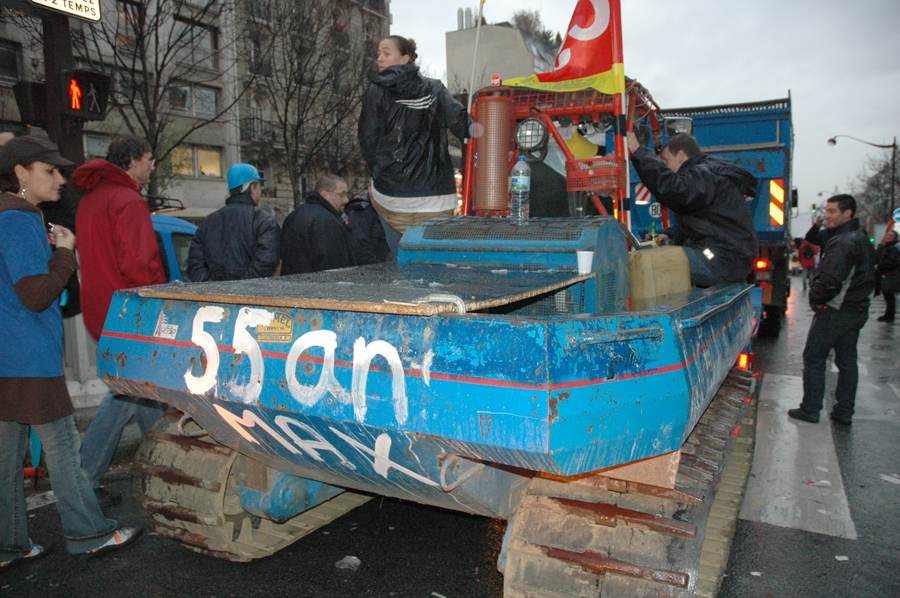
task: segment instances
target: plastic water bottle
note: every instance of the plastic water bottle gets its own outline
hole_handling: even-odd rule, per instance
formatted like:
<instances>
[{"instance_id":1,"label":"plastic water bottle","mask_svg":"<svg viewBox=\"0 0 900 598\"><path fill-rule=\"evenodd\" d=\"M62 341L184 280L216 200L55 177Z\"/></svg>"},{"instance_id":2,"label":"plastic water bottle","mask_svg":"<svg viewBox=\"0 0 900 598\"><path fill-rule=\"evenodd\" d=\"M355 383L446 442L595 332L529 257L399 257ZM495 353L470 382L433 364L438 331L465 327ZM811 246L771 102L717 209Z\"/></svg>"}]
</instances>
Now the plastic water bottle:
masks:
<instances>
[{"instance_id":1,"label":"plastic water bottle","mask_svg":"<svg viewBox=\"0 0 900 598\"><path fill-rule=\"evenodd\" d=\"M510 217L511 221L519 223L524 223L528 221L529 216L530 184L531 170L524 156L519 156L518 160L512 170L510 211Z\"/></svg>"}]
</instances>

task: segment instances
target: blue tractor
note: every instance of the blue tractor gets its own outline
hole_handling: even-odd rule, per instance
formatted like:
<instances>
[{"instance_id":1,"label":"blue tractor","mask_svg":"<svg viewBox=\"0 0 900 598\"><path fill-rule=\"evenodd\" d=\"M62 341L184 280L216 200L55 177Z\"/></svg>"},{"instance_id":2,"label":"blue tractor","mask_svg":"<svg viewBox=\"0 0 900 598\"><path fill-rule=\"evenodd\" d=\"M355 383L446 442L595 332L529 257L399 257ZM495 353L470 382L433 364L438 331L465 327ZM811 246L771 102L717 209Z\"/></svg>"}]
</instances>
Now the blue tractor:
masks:
<instances>
[{"instance_id":1,"label":"blue tractor","mask_svg":"<svg viewBox=\"0 0 900 598\"><path fill-rule=\"evenodd\" d=\"M165 401L174 408L146 437L134 465L134 498L155 531L197 552L238 562L268 556L378 494L509 521L497 565L505 576L504 596L694 596L708 515L756 379L735 365L750 338L753 319L747 284L691 289L683 251L673 247L637 251L635 237L613 216L535 219L521 224L493 214L436 219L408 228L396 262L270 279L157 286L116 293L98 350L98 373L115 391ZM498 116L478 106L474 110L488 131L483 142L512 146L491 127L512 135L510 110ZM484 145L474 146L480 168L497 170L504 190L512 150L490 163ZM530 102L522 92L501 87L513 106ZM579 270L576 252L591 252L594 266ZM598 93L596 122L610 117ZM597 185L619 185L624 178L615 172ZM595 167L576 160L573 167L586 172ZM613 169L628 167L613 157Z\"/></svg>"}]
</instances>

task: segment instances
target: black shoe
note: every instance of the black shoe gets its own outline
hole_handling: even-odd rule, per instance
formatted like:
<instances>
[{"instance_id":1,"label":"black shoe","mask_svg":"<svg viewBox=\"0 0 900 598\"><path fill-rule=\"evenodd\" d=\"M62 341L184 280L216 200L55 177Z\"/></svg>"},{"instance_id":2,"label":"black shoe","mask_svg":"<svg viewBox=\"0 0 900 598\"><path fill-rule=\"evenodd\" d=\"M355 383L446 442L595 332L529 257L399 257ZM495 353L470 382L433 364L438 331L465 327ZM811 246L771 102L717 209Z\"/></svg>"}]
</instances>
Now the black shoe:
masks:
<instances>
[{"instance_id":1,"label":"black shoe","mask_svg":"<svg viewBox=\"0 0 900 598\"><path fill-rule=\"evenodd\" d=\"M882 322L892 323L894 321L894 317L892 316L891 316L884 315L878 318L877 317L877 321Z\"/></svg>"},{"instance_id":2,"label":"black shoe","mask_svg":"<svg viewBox=\"0 0 900 598\"><path fill-rule=\"evenodd\" d=\"M831 412L830 417L831 420L841 425L848 426L852 424L852 418L847 418L836 416L834 412Z\"/></svg>"},{"instance_id":3,"label":"black shoe","mask_svg":"<svg viewBox=\"0 0 900 598\"><path fill-rule=\"evenodd\" d=\"M99 487L94 490L100 507L103 508L111 507L120 503L122 499L121 494L117 492L109 490L103 487Z\"/></svg>"},{"instance_id":4,"label":"black shoe","mask_svg":"<svg viewBox=\"0 0 900 598\"><path fill-rule=\"evenodd\" d=\"M819 418L808 414L799 408L795 409L790 409L788 412L789 417L799 420L805 421L811 423L819 423Z\"/></svg>"}]
</instances>

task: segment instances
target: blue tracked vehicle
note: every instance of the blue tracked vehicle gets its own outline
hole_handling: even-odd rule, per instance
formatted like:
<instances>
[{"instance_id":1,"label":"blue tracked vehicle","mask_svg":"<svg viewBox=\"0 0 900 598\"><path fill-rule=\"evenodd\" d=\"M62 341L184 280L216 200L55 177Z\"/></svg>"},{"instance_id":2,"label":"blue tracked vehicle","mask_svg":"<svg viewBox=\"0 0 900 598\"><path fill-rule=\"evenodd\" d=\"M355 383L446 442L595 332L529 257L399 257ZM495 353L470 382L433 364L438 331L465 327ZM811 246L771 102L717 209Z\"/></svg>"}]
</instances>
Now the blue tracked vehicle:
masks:
<instances>
[{"instance_id":1,"label":"blue tracked vehicle","mask_svg":"<svg viewBox=\"0 0 900 598\"><path fill-rule=\"evenodd\" d=\"M737 284L698 290L686 283L686 262L654 276L680 279L681 290L636 297L635 281L642 273L633 254L684 254L673 247L635 252L629 232L612 216L532 220L520 225L499 217L467 216L432 220L406 230L397 262L273 279L157 286L116 293L98 349L98 372L115 391L165 401L175 408L147 436L134 463L134 496L155 531L201 553L238 562L267 556L378 494L509 521L497 566L504 572L506 597L603 595L694 596L698 567L708 513L755 382L750 373L733 367L750 337L753 320L747 285ZM587 274L577 272L576 251L594 252L594 268Z\"/></svg>"}]
</instances>

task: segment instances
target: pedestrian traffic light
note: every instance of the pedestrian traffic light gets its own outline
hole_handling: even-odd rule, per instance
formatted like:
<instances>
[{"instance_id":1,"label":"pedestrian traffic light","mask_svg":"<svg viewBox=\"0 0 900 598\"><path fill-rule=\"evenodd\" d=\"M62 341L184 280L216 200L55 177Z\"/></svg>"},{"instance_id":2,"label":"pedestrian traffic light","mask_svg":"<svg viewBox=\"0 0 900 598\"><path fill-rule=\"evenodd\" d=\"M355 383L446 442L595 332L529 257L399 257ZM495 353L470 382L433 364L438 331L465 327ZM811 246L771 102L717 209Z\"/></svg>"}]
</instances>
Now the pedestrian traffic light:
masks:
<instances>
[{"instance_id":1,"label":"pedestrian traffic light","mask_svg":"<svg viewBox=\"0 0 900 598\"><path fill-rule=\"evenodd\" d=\"M812 204L812 213L815 214L817 209L815 204Z\"/></svg>"},{"instance_id":2,"label":"pedestrian traffic light","mask_svg":"<svg viewBox=\"0 0 900 598\"><path fill-rule=\"evenodd\" d=\"M13 87L14 94L20 115L20 119L23 124L30 125L44 126L46 122L47 107L45 83L41 82L27 81L19 81Z\"/></svg>"},{"instance_id":3,"label":"pedestrian traffic light","mask_svg":"<svg viewBox=\"0 0 900 598\"><path fill-rule=\"evenodd\" d=\"M110 80L109 76L98 73L80 70L74 70L71 77L67 77L63 80L66 102L63 111L66 116L87 120L105 120L106 111L109 92Z\"/></svg>"}]
</instances>

